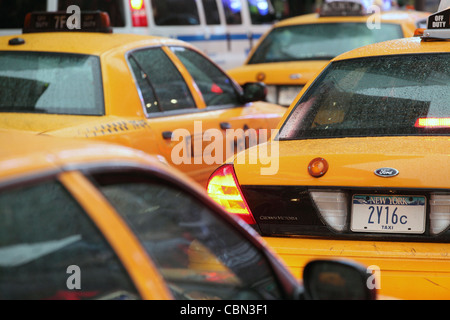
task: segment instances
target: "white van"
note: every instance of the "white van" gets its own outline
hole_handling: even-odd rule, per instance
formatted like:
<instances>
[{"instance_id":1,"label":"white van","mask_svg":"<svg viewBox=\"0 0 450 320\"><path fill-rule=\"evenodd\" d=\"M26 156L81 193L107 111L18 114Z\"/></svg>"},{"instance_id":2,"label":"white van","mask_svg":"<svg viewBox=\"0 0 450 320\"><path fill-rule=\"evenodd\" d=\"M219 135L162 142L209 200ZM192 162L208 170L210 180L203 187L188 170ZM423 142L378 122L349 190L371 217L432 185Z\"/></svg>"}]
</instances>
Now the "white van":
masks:
<instances>
[{"instance_id":1,"label":"white van","mask_svg":"<svg viewBox=\"0 0 450 320\"><path fill-rule=\"evenodd\" d=\"M114 32L148 34L175 38L189 42L201 49L225 70L242 65L252 46L256 41L272 24L275 16L271 0L13 0L0 0L0 35L20 33L26 13L33 11L66 11L70 5L77 5L83 10L101 10L109 13Z\"/></svg>"}]
</instances>

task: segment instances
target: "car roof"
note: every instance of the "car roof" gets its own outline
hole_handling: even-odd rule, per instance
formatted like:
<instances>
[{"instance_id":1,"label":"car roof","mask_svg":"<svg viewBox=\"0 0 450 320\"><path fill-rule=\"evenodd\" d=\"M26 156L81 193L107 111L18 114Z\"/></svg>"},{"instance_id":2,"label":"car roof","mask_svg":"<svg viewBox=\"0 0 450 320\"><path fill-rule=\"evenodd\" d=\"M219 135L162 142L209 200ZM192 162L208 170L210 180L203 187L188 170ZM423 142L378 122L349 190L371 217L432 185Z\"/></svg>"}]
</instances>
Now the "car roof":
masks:
<instances>
[{"instance_id":1,"label":"car roof","mask_svg":"<svg viewBox=\"0 0 450 320\"><path fill-rule=\"evenodd\" d=\"M67 52L81 54L100 55L103 53L108 52L116 48L130 47L130 49L140 46L153 46L166 44L189 45L182 41L168 38L134 34L125 34L117 33L113 34L96 32L40 32L38 33L31 33L15 35L0 36L0 50L23 51L39 51L62 52ZM15 38L20 38L24 40L24 44L16 45L10 45L9 41Z\"/></svg>"},{"instance_id":2,"label":"car roof","mask_svg":"<svg viewBox=\"0 0 450 320\"><path fill-rule=\"evenodd\" d=\"M373 44L357 48L342 54L333 59L332 61L367 57L370 56L381 56L390 55L409 54L450 52L450 47L448 42L444 41L424 41L419 37L409 37L411 38L406 38L387 41Z\"/></svg>"},{"instance_id":3,"label":"car roof","mask_svg":"<svg viewBox=\"0 0 450 320\"><path fill-rule=\"evenodd\" d=\"M36 135L20 131L0 129L0 168L0 179L3 180L20 176L55 170L59 171L66 166L99 163L116 162L139 163L143 165L151 166L160 171L173 171L163 164L155 157L145 154L140 151L110 143L93 141L86 139L80 139L60 138L42 135Z\"/></svg>"},{"instance_id":4,"label":"car roof","mask_svg":"<svg viewBox=\"0 0 450 320\"><path fill-rule=\"evenodd\" d=\"M296 25L301 24L324 23L343 22L357 22L366 23L370 15L356 16L336 16L322 17L317 13L313 13L311 14L307 14L285 19L275 24L274 27L280 27ZM414 23L419 20L424 19L428 17L430 13L426 12L416 11L411 10L409 11L404 11L397 10L393 11L388 11L380 12L379 16L380 22L400 23L398 24L409 22Z\"/></svg>"}]
</instances>

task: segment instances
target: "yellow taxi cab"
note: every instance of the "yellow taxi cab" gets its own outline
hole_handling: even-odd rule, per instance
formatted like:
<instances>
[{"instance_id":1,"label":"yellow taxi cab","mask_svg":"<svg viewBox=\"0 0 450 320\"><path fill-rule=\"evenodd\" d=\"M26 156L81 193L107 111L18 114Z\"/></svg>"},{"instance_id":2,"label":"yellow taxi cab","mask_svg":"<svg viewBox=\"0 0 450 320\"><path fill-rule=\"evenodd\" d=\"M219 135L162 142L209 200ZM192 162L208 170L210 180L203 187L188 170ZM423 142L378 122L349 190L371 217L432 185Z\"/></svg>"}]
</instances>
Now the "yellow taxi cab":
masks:
<instances>
[{"instance_id":1,"label":"yellow taxi cab","mask_svg":"<svg viewBox=\"0 0 450 320\"><path fill-rule=\"evenodd\" d=\"M82 12L77 16L73 13L48 12L29 14L26 19L23 34L0 37L0 128L27 130L35 133L64 137L83 137L113 142L161 156L204 186L212 171L227 158L212 162L202 157L204 133L213 129L222 134L225 142L227 130L254 130L275 128L286 109L280 106L256 100L264 98L264 85L258 83L242 88L220 68L194 47L182 41L150 36L111 33L108 14L100 12ZM180 143L187 146L180 151L176 148ZM79 29L74 21L78 17Z\"/></svg>"},{"instance_id":2,"label":"yellow taxi cab","mask_svg":"<svg viewBox=\"0 0 450 320\"><path fill-rule=\"evenodd\" d=\"M374 285L378 286L381 294L406 299L450 299L450 293L450 75L450 5L446 9L430 16L423 38L415 37L388 41L352 50L333 59L299 95L298 99L292 103L280 125L278 134L269 142L240 153L212 174L207 193L231 213L241 217L255 228L296 275L308 259L337 256L351 258L370 266L379 279Z\"/></svg>"},{"instance_id":3,"label":"yellow taxi cab","mask_svg":"<svg viewBox=\"0 0 450 320\"><path fill-rule=\"evenodd\" d=\"M242 66L227 71L239 84L256 81L263 81L268 87L267 101L285 106L289 106L302 88L309 81L333 58L340 54L355 48L382 41L413 36L415 30L425 22L429 13L411 10L389 10L380 6L367 6L367 1L329 1L323 3L319 13L308 14L283 20L275 24L259 41L249 54L246 61Z\"/></svg>"},{"instance_id":4,"label":"yellow taxi cab","mask_svg":"<svg viewBox=\"0 0 450 320\"><path fill-rule=\"evenodd\" d=\"M292 276L282 263L248 226L231 217L207 196L205 190L176 170L141 151L113 144L90 141L86 139L70 139L31 135L24 132L0 130L0 254L0 300L59 299L83 300L88 299L197 299L329 299L330 287L337 294L349 298L376 299L376 290L365 287L367 279L364 266L348 261L311 261L302 284ZM164 310L165 314L182 311Z\"/></svg>"}]
</instances>

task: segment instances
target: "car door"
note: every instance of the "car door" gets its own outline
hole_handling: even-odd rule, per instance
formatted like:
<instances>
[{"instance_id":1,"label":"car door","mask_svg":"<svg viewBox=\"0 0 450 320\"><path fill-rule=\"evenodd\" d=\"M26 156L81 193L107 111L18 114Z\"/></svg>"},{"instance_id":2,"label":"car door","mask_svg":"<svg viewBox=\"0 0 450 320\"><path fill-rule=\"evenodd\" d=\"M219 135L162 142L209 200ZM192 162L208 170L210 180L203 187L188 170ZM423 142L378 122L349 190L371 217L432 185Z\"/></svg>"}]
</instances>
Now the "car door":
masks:
<instances>
[{"instance_id":1,"label":"car door","mask_svg":"<svg viewBox=\"0 0 450 320\"><path fill-rule=\"evenodd\" d=\"M127 58L134 75L150 129L155 132L159 154L163 155L169 163L198 181L205 179L211 174L208 166L202 159L202 148L197 152L193 142L197 139L201 140L203 133L211 124L211 120L206 118L201 111L205 104L189 80L190 76L181 74L186 72L177 60L175 62L167 53L167 48L156 46L136 50L129 53Z\"/></svg>"},{"instance_id":2,"label":"car door","mask_svg":"<svg viewBox=\"0 0 450 320\"><path fill-rule=\"evenodd\" d=\"M85 210L58 179L57 176L41 177L31 180L20 179L17 183L1 185L0 192L0 299L19 299L23 300L46 299L137 299L141 297L139 291L131 277L129 271L123 264L116 251L105 238L104 234L91 219ZM117 236L122 233L120 229L111 230ZM108 215L104 210L101 214Z\"/></svg>"},{"instance_id":3,"label":"car door","mask_svg":"<svg viewBox=\"0 0 450 320\"><path fill-rule=\"evenodd\" d=\"M268 129L268 123L266 118L270 115L256 109L253 105L244 103L242 97L242 89L216 65L203 55L193 49L179 46L171 46L170 49L183 64L188 71L200 92L206 107L202 110L205 119L208 119L211 123L210 128L220 129L223 134L223 154L222 163L228 158L237 152L249 147L250 145L258 143L257 139L261 129ZM204 140L209 141L209 137L204 137Z\"/></svg>"},{"instance_id":4,"label":"car door","mask_svg":"<svg viewBox=\"0 0 450 320\"><path fill-rule=\"evenodd\" d=\"M265 254L248 236L239 226L227 220L226 214L222 215L207 197L203 198L183 182L161 172L156 172L143 168L117 167L97 169L85 173L135 234L162 276L175 299L189 300L220 299L230 300L249 299L284 299L288 290L282 285L288 285L289 281L283 282L280 271Z\"/></svg>"}]
</instances>

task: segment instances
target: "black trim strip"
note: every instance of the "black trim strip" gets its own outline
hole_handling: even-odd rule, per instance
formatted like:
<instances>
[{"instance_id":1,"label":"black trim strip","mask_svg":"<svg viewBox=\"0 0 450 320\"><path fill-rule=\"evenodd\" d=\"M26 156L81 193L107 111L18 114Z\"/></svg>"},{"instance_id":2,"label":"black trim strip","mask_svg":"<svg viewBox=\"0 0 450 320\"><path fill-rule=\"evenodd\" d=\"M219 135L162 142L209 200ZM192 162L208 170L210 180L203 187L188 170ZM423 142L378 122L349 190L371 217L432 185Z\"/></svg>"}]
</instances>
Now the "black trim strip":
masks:
<instances>
[{"instance_id":1,"label":"black trim strip","mask_svg":"<svg viewBox=\"0 0 450 320\"><path fill-rule=\"evenodd\" d=\"M438 235L430 235L430 209L429 202L431 193L450 193L450 189L432 188L421 188L417 189L405 188L381 188L365 187L331 186L276 186L242 185L241 189L263 236L292 236L297 237L310 236L333 239L364 240L403 241L434 242L441 242L446 243L450 242L450 226ZM424 195L427 200L425 230L424 234L406 234L372 233L354 232L350 230L350 212L352 195L360 193L398 195ZM310 189L319 190L337 190L347 193L348 213L345 230L338 232L330 228L321 216L310 194Z\"/></svg>"}]
</instances>

